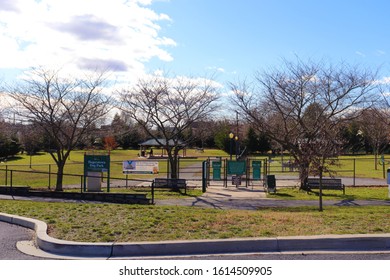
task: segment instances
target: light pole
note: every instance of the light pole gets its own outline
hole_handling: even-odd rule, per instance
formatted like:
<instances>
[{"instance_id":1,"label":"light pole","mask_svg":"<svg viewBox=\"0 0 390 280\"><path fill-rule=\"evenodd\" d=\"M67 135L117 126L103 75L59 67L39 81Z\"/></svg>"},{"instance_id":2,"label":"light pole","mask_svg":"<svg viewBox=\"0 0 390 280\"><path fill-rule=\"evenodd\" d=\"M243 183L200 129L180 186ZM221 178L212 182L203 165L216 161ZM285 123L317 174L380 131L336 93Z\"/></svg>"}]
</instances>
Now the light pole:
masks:
<instances>
[{"instance_id":1,"label":"light pole","mask_svg":"<svg viewBox=\"0 0 390 280\"><path fill-rule=\"evenodd\" d=\"M236 160L238 160L238 145L239 147L238 143L238 139L239 139L237 135L235 137L236 144L236 148L235 146L236 150Z\"/></svg>"},{"instance_id":2,"label":"light pole","mask_svg":"<svg viewBox=\"0 0 390 280\"><path fill-rule=\"evenodd\" d=\"M231 131L231 133L229 133L230 143L230 160L232 160L232 148L234 135Z\"/></svg>"}]
</instances>

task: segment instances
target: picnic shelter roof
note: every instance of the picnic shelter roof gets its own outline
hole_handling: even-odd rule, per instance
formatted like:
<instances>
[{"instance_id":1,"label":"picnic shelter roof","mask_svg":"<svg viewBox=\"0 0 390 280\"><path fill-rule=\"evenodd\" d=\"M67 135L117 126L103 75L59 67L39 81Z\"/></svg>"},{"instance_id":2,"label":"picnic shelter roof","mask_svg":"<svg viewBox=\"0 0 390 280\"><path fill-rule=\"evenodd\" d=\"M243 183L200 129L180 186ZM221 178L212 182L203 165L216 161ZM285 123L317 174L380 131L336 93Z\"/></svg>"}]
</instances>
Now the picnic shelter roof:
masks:
<instances>
[{"instance_id":1,"label":"picnic shelter roof","mask_svg":"<svg viewBox=\"0 0 390 280\"><path fill-rule=\"evenodd\" d=\"M139 146L143 146L156 147L166 146L166 139L160 138L162 139L150 139L146 141L139 144ZM173 146L175 145L173 141L174 140L169 140L168 143L169 146ZM179 145L182 146L184 146L183 145L182 141L178 141Z\"/></svg>"}]
</instances>

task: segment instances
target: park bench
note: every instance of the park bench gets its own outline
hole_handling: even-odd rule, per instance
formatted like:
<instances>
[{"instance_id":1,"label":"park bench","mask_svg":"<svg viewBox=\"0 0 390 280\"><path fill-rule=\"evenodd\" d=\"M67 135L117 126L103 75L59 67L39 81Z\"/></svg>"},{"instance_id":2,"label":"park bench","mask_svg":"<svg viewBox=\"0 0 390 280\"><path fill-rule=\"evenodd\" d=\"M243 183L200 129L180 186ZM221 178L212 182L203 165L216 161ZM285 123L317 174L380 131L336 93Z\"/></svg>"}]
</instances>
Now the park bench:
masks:
<instances>
[{"instance_id":1,"label":"park bench","mask_svg":"<svg viewBox=\"0 0 390 280\"><path fill-rule=\"evenodd\" d=\"M179 191L183 189L185 194L187 193L187 184L186 179L182 179L174 178L176 179L166 178L155 178L152 183L152 203L154 203L154 193L155 189L169 189L175 191Z\"/></svg>"},{"instance_id":2,"label":"park bench","mask_svg":"<svg viewBox=\"0 0 390 280\"><path fill-rule=\"evenodd\" d=\"M342 190L344 195L345 193L345 185L343 184L341 179L333 178L323 178L322 181L322 189L325 190ZM320 179L318 178L308 178L306 184L306 189L309 191L320 188Z\"/></svg>"}]
</instances>

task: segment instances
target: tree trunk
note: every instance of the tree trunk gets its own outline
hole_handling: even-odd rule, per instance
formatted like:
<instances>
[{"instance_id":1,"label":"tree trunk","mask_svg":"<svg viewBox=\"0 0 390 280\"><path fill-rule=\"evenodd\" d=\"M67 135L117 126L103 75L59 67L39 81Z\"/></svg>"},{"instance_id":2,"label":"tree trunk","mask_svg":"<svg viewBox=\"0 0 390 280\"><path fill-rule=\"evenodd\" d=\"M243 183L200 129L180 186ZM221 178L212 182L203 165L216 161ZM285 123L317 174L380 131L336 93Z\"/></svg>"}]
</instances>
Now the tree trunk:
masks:
<instances>
[{"instance_id":1,"label":"tree trunk","mask_svg":"<svg viewBox=\"0 0 390 280\"><path fill-rule=\"evenodd\" d=\"M178 153L176 151L172 153L174 154L169 156L170 170L170 175L172 179L177 179L179 177L178 174Z\"/></svg>"},{"instance_id":2,"label":"tree trunk","mask_svg":"<svg viewBox=\"0 0 390 280\"><path fill-rule=\"evenodd\" d=\"M322 189L322 185L323 173L323 169L321 166L319 169L319 183L320 181L319 186L319 211L323 212L323 206Z\"/></svg>"},{"instance_id":3,"label":"tree trunk","mask_svg":"<svg viewBox=\"0 0 390 280\"><path fill-rule=\"evenodd\" d=\"M305 163L299 163L299 173L300 185L300 189L305 190L306 190L306 185L307 179L309 175L309 164Z\"/></svg>"},{"instance_id":4,"label":"tree trunk","mask_svg":"<svg viewBox=\"0 0 390 280\"><path fill-rule=\"evenodd\" d=\"M375 148L374 153L374 160L375 170L378 170L378 153L379 149L377 148Z\"/></svg>"},{"instance_id":5,"label":"tree trunk","mask_svg":"<svg viewBox=\"0 0 390 280\"><path fill-rule=\"evenodd\" d=\"M65 162L60 161L56 163L58 168L57 175L56 186L55 191L63 191L63 174L65 163Z\"/></svg>"},{"instance_id":6,"label":"tree trunk","mask_svg":"<svg viewBox=\"0 0 390 280\"><path fill-rule=\"evenodd\" d=\"M179 177L178 174L178 151L169 147L166 148L168 154L169 164L170 178L175 179Z\"/></svg>"}]
</instances>

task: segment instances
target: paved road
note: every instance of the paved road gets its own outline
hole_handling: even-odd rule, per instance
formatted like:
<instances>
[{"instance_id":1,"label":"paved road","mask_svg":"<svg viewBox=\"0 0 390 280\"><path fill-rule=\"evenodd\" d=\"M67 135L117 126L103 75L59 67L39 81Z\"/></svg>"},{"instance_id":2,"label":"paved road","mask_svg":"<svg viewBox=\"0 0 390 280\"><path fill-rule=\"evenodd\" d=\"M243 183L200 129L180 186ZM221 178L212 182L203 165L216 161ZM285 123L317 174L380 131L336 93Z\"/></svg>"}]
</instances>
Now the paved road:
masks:
<instances>
[{"instance_id":1,"label":"paved road","mask_svg":"<svg viewBox=\"0 0 390 280\"><path fill-rule=\"evenodd\" d=\"M18 226L3 222L0 222L0 260L38 260L43 258L34 257L24 254L19 251L16 247L16 243L19 241L32 240L34 236L34 231Z\"/></svg>"},{"instance_id":2,"label":"paved road","mask_svg":"<svg viewBox=\"0 0 390 280\"><path fill-rule=\"evenodd\" d=\"M333 252L327 253L321 252L323 253L276 253L254 254L236 254L201 256L190 256L186 257L184 256L173 258L175 257L165 258L173 261L174 259L181 260L390 260L390 253L386 253L352 252Z\"/></svg>"}]
</instances>

